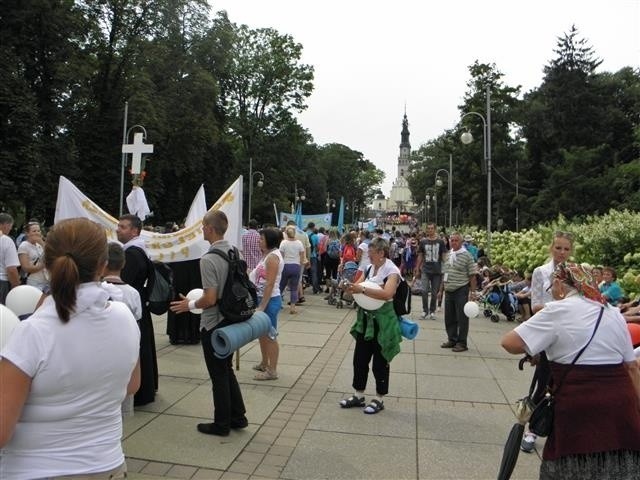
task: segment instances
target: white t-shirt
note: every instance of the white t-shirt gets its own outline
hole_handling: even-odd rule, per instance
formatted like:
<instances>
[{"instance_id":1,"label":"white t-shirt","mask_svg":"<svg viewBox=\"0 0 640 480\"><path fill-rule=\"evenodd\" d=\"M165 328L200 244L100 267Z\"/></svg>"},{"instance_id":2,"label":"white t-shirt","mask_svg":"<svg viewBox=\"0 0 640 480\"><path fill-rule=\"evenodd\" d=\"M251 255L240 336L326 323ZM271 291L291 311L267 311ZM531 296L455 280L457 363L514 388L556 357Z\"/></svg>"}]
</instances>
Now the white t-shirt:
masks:
<instances>
[{"instance_id":1,"label":"white t-shirt","mask_svg":"<svg viewBox=\"0 0 640 480\"><path fill-rule=\"evenodd\" d=\"M8 276L6 270L7 267L18 267L20 264L17 253L16 247L13 241L9 236L0 233L0 280L8 281Z\"/></svg>"},{"instance_id":2,"label":"white t-shirt","mask_svg":"<svg viewBox=\"0 0 640 480\"><path fill-rule=\"evenodd\" d=\"M79 286L76 308L68 323L64 324L59 320L52 297L48 297L41 308L17 326L0 355L9 360L32 379L31 388L12 438L0 453L0 477L15 480L108 471L121 465L124 459L121 443L122 429L121 406L131 374L138 358L140 333L132 314L124 303L108 301L109 293L98 283L86 283Z\"/></svg>"},{"instance_id":3,"label":"white t-shirt","mask_svg":"<svg viewBox=\"0 0 640 480\"><path fill-rule=\"evenodd\" d=\"M27 256L29 264L34 265L41 265L44 261L44 248L38 243L34 244L28 241L23 241L18 248L17 252L19 256L23 254ZM42 290L44 286L48 285L48 279L46 278L45 269L30 273L29 272L26 284L34 286Z\"/></svg>"},{"instance_id":4,"label":"white t-shirt","mask_svg":"<svg viewBox=\"0 0 640 480\"><path fill-rule=\"evenodd\" d=\"M531 307L534 308L537 306L543 306L547 303L553 301L553 299L550 288L551 284L551 276L555 268L552 260L547 263L534 269L532 276L531 287Z\"/></svg>"},{"instance_id":5,"label":"white t-shirt","mask_svg":"<svg viewBox=\"0 0 640 480\"><path fill-rule=\"evenodd\" d=\"M136 320L140 320L142 317L142 309L140 295L138 291L126 283L111 283L108 281L103 281L102 285L110 294L110 299L122 302L127 305Z\"/></svg>"},{"instance_id":6,"label":"white t-shirt","mask_svg":"<svg viewBox=\"0 0 640 480\"><path fill-rule=\"evenodd\" d=\"M296 239L292 240L285 239L281 242L280 247L280 251L282 255L285 264L300 264L300 254L305 252L304 246L301 241Z\"/></svg>"},{"instance_id":7,"label":"white t-shirt","mask_svg":"<svg viewBox=\"0 0 640 480\"><path fill-rule=\"evenodd\" d=\"M365 272L370 263L368 251L370 240L365 240L359 243L358 248L362 253L360 259L359 265L358 266L358 270Z\"/></svg>"},{"instance_id":8,"label":"white t-shirt","mask_svg":"<svg viewBox=\"0 0 640 480\"><path fill-rule=\"evenodd\" d=\"M275 255L279 260L278 270L277 274L270 298L272 298L280 295L280 282L284 266L282 255L279 249L274 249L261 259L256 267L249 275L251 281L255 284L258 296L263 297L265 288L267 283L267 271L265 262L270 256Z\"/></svg>"},{"instance_id":9,"label":"white t-shirt","mask_svg":"<svg viewBox=\"0 0 640 480\"><path fill-rule=\"evenodd\" d=\"M372 265L365 280L367 280L377 284L384 288L385 279L392 274L396 274L401 278L401 273L398 267L391 260L387 258L382 266L378 270L374 276L375 267ZM393 298L387 301L392 302ZM365 269L365 275L368 273Z\"/></svg>"},{"instance_id":10,"label":"white t-shirt","mask_svg":"<svg viewBox=\"0 0 640 480\"><path fill-rule=\"evenodd\" d=\"M588 341L594 330L602 305L579 296L574 295L563 300L548 302L543 309L514 329L526 344L527 353L534 355L544 350L549 360L569 365ZM604 308L602 319L594 338L578 360L576 364L589 365L615 364L634 361L634 354L630 336L626 323L618 308L609 306Z\"/></svg>"}]
</instances>

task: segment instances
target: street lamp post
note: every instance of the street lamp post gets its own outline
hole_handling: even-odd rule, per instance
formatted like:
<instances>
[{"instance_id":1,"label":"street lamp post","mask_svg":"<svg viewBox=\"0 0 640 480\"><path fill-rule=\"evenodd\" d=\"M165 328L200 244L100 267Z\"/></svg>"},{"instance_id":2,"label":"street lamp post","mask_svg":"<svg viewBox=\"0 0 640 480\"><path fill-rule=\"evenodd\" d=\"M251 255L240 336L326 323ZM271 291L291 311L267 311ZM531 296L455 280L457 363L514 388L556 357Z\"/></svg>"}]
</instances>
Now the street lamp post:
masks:
<instances>
[{"instance_id":1,"label":"street lamp post","mask_svg":"<svg viewBox=\"0 0 640 480\"><path fill-rule=\"evenodd\" d=\"M435 202L434 203L435 209L435 221L437 225L437 198L435 188L428 188L425 195L425 199L427 203L427 224L429 221L429 216L431 205L431 201ZM434 194L430 195L430 193L431 192Z\"/></svg>"},{"instance_id":2,"label":"street lamp post","mask_svg":"<svg viewBox=\"0 0 640 480\"><path fill-rule=\"evenodd\" d=\"M438 187L442 186L442 182L439 177L439 173L442 172L447 174L447 189L449 205L449 223L448 221L449 231L452 227L452 153L449 156L449 170L443 169L438 169L435 174L435 185Z\"/></svg>"},{"instance_id":3,"label":"street lamp post","mask_svg":"<svg viewBox=\"0 0 640 480\"><path fill-rule=\"evenodd\" d=\"M252 161L250 157L250 165L249 188L248 202L247 225L248 225L251 218L252 203L253 189L254 180L256 175L258 175L258 180L256 184L258 188L263 188L265 178L263 173L261 171L257 171L253 172L252 169Z\"/></svg>"},{"instance_id":4,"label":"street lamp post","mask_svg":"<svg viewBox=\"0 0 640 480\"><path fill-rule=\"evenodd\" d=\"M327 209L327 213L329 213L333 207L334 209L336 205L336 203L335 199L331 198L329 193L327 193L326 202L325 204Z\"/></svg>"},{"instance_id":5,"label":"street lamp post","mask_svg":"<svg viewBox=\"0 0 640 480\"><path fill-rule=\"evenodd\" d=\"M491 204L492 200L491 196L492 192L491 181L492 168L491 163L491 127L490 90L490 85L486 85L486 118L478 112L469 112L464 114L461 118L461 120L470 115L474 115L478 117L483 121L484 157L483 170L486 170L487 180L487 245L485 250L488 255L491 247ZM473 142L473 137L469 131L466 131L460 136L462 143L467 144Z\"/></svg>"}]
</instances>

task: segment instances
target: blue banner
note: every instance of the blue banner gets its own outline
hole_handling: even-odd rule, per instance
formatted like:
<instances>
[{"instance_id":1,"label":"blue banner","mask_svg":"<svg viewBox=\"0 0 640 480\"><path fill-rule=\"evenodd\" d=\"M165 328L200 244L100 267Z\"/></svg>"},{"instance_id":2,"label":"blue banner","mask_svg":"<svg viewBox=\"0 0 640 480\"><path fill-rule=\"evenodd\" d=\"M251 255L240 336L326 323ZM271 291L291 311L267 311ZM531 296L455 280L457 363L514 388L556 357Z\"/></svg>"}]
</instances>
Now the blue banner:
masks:
<instances>
[{"instance_id":1,"label":"blue banner","mask_svg":"<svg viewBox=\"0 0 640 480\"><path fill-rule=\"evenodd\" d=\"M297 226L302 229L306 228L309 222L313 222L318 228L323 227L327 229L331 228L332 213L308 214L303 215L298 213L292 215L292 214L284 212L280 212L279 218L281 226L285 226L288 221L293 220L295 221Z\"/></svg>"}]
</instances>

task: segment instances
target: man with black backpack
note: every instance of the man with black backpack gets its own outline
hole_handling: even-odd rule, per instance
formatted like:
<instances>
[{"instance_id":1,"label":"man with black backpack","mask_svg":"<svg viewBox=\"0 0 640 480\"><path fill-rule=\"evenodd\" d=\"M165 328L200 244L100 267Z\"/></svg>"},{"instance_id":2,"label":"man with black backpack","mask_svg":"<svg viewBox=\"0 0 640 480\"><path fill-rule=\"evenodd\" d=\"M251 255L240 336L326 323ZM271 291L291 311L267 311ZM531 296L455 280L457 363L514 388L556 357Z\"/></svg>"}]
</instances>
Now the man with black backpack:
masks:
<instances>
[{"instance_id":1,"label":"man with black backpack","mask_svg":"<svg viewBox=\"0 0 640 480\"><path fill-rule=\"evenodd\" d=\"M158 369L154 335L154 330L150 311L148 307L148 294L147 285L153 281L153 263L149 260L144 241L140 236L142 221L136 216L132 214L126 214L120 217L116 232L118 240L122 243L125 254L125 265L121 272L121 279L139 292L142 304L142 316L138 323L140 330L140 351L141 383L140 387L134 396L134 405L139 406L153 402L158 388Z\"/></svg>"},{"instance_id":2,"label":"man with black backpack","mask_svg":"<svg viewBox=\"0 0 640 480\"><path fill-rule=\"evenodd\" d=\"M203 294L199 299L191 300L185 298L171 303L170 309L177 314L196 309L202 309L200 328L204 358L212 384L214 410L212 423L199 423L196 428L201 433L220 436L228 436L231 429L240 429L248 427L248 421L245 415L246 411L241 391L233 369L232 354L222 360L215 356L211 340L214 330L230 323L220 312L224 290L230 270L230 263L224 256L239 258L238 250L223 238L229 225L225 212L218 210L205 213L202 222L203 238L211 243L210 249L200 260ZM215 250L221 251L225 256L211 253Z\"/></svg>"}]
</instances>

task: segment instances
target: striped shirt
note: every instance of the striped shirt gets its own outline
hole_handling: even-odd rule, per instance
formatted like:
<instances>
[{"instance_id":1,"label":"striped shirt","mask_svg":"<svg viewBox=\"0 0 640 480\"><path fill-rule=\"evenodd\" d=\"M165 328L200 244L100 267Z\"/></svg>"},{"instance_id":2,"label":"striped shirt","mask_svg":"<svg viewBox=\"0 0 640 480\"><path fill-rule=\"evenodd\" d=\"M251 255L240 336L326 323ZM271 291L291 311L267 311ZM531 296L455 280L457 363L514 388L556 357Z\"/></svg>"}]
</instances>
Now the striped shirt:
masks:
<instances>
[{"instance_id":1,"label":"striped shirt","mask_svg":"<svg viewBox=\"0 0 640 480\"><path fill-rule=\"evenodd\" d=\"M452 264L449 257L444 263L445 279L444 289L447 293L453 291L470 283L470 279L476 272L476 264L472 256L468 251L463 249L462 251L457 251L455 254L455 259ZM454 252L449 252L450 257Z\"/></svg>"}]
</instances>

